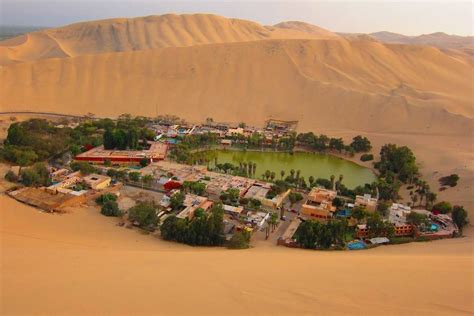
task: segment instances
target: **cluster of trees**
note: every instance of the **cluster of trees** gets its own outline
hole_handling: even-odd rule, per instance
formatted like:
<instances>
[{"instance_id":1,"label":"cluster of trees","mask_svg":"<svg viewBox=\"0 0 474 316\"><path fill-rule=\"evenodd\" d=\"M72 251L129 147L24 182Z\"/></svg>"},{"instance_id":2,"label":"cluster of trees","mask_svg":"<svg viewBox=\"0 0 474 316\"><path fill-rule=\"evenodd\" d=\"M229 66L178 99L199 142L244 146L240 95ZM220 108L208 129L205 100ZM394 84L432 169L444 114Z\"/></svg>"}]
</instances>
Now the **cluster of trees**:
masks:
<instances>
[{"instance_id":1,"label":"cluster of trees","mask_svg":"<svg viewBox=\"0 0 474 316\"><path fill-rule=\"evenodd\" d=\"M339 247L345 247L345 238L348 231L348 225L346 220L332 220L325 223L310 220L301 223L295 234L295 238L298 244L307 249L328 249L332 246Z\"/></svg>"},{"instance_id":2,"label":"cluster of trees","mask_svg":"<svg viewBox=\"0 0 474 316\"><path fill-rule=\"evenodd\" d=\"M295 203L296 203L304 199L301 193L297 192L291 192L289 195L289 199L292 207Z\"/></svg>"},{"instance_id":3,"label":"cluster of trees","mask_svg":"<svg viewBox=\"0 0 474 316\"><path fill-rule=\"evenodd\" d=\"M408 187L412 189L410 192L410 197L412 201L412 205L415 206L417 202L419 206L423 205L427 208L430 209L437 198L437 194L431 191L430 187L427 182L421 179L416 178L412 181L412 185Z\"/></svg>"},{"instance_id":4,"label":"cluster of trees","mask_svg":"<svg viewBox=\"0 0 474 316\"><path fill-rule=\"evenodd\" d=\"M277 180L271 187L271 188L267 193L266 198L271 199L278 195L287 191L290 187L290 185L285 181L281 180Z\"/></svg>"},{"instance_id":5,"label":"cluster of trees","mask_svg":"<svg viewBox=\"0 0 474 316\"><path fill-rule=\"evenodd\" d=\"M57 157L68 151L75 155L86 149L100 145L105 141L105 148L139 148L138 139L153 139L154 133L145 127L149 119L138 117L133 118L129 115L122 115L116 122L110 119L86 120L82 122L74 129L66 126L69 120L64 120L61 128L44 119L32 119L21 122L15 122L11 124L8 130L8 134L3 147L0 151L0 158L12 162L21 166L27 166L39 161Z\"/></svg>"},{"instance_id":6,"label":"cluster of trees","mask_svg":"<svg viewBox=\"0 0 474 316\"><path fill-rule=\"evenodd\" d=\"M103 121L101 127L105 130L103 134L103 143L105 149L115 149L124 150L126 149L139 150L147 147L147 140L153 140L155 135L153 131L147 128L146 125L149 121L149 119L142 117L133 117L128 114L122 114L115 123L111 120Z\"/></svg>"},{"instance_id":7,"label":"cluster of trees","mask_svg":"<svg viewBox=\"0 0 474 316\"><path fill-rule=\"evenodd\" d=\"M234 146L242 147L247 149L257 148L255 149L266 148L271 148L274 150L279 150L290 151L294 148L296 140L296 134L292 133L278 138L273 137L271 142L267 142L264 134L258 133L255 132L248 136L245 136L241 134L235 134L228 137L227 138L233 141Z\"/></svg>"},{"instance_id":8,"label":"cluster of trees","mask_svg":"<svg viewBox=\"0 0 474 316\"><path fill-rule=\"evenodd\" d=\"M150 230L154 230L159 223L159 219L157 215L157 211L158 207L154 202L147 201L143 201L138 203L133 207L128 210L128 219L132 222L138 224L139 227Z\"/></svg>"},{"instance_id":9,"label":"cluster of trees","mask_svg":"<svg viewBox=\"0 0 474 316\"><path fill-rule=\"evenodd\" d=\"M384 236L387 237L392 237L394 233L394 227L390 222L383 220L383 210L377 210L377 212L371 213L367 212L364 207L357 206L352 209L351 217L357 220L358 223L365 222L367 226L369 238Z\"/></svg>"},{"instance_id":10,"label":"cluster of trees","mask_svg":"<svg viewBox=\"0 0 474 316\"><path fill-rule=\"evenodd\" d=\"M250 199L246 198L241 198L239 201L240 205L244 206L248 209L255 210L259 210L261 206L261 201L257 199L251 198Z\"/></svg>"},{"instance_id":11,"label":"cluster of trees","mask_svg":"<svg viewBox=\"0 0 474 316\"><path fill-rule=\"evenodd\" d=\"M349 146L357 153L362 152L369 152L372 148L372 147L371 143L367 137L363 137L359 135L355 137L354 136L353 140Z\"/></svg>"},{"instance_id":12,"label":"cluster of trees","mask_svg":"<svg viewBox=\"0 0 474 316\"><path fill-rule=\"evenodd\" d=\"M394 235L395 231L394 225L387 221L385 221L379 213L375 212L376 213L371 213L367 214L366 221L368 232L368 238L381 237L391 237Z\"/></svg>"},{"instance_id":13,"label":"cluster of trees","mask_svg":"<svg viewBox=\"0 0 474 316\"><path fill-rule=\"evenodd\" d=\"M257 164L252 162L239 162L239 168L236 170L238 171L237 174L241 176L248 177L255 177L256 170L257 166ZM219 164L216 164L216 166L219 170Z\"/></svg>"},{"instance_id":14,"label":"cluster of trees","mask_svg":"<svg viewBox=\"0 0 474 316\"><path fill-rule=\"evenodd\" d=\"M234 188L228 188L227 190L222 192L220 196L220 200L225 204L230 205L234 205L234 206L238 205L239 200L240 192L238 189Z\"/></svg>"},{"instance_id":15,"label":"cluster of trees","mask_svg":"<svg viewBox=\"0 0 474 316\"><path fill-rule=\"evenodd\" d=\"M178 210L182 208L185 199L185 195L182 191L175 193L170 199L170 205L173 210Z\"/></svg>"},{"instance_id":16,"label":"cluster of trees","mask_svg":"<svg viewBox=\"0 0 474 316\"><path fill-rule=\"evenodd\" d=\"M71 129L67 128L60 129L54 126L48 121L41 119L31 119L31 120L20 122L16 122L10 125L7 136L4 142L4 146L0 151L0 155L2 159L12 162L21 166L27 166L39 161L43 161L52 157L57 156L67 150L71 142Z\"/></svg>"},{"instance_id":17,"label":"cluster of trees","mask_svg":"<svg viewBox=\"0 0 474 316\"><path fill-rule=\"evenodd\" d=\"M145 131L147 129L141 130L135 127L126 128L107 128L103 135L103 143L105 149L113 149L126 150L124 149L140 150L147 147L147 139Z\"/></svg>"},{"instance_id":18,"label":"cluster of trees","mask_svg":"<svg viewBox=\"0 0 474 316\"><path fill-rule=\"evenodd\" d=\"M113 194L107 193L100 196L96 199L96 203L101 206L101 214L105 216L115 217L119 217L123 214L122 213L118 206L117 200L117 196Z\"/></svg>"},{"instance_id":19,"label":"cluster of trees","mask_svg":"<svg viewBox=\"0 0 474 316\"><path fill-rule=\"evenodd\" d=\"M107 175L116 180L123 181L121 182L126 182L131 181L129 182L139 183L139 182L144 186L148 187L152 184L153 178L153 176L149 174L142 176L141 177L141 173L134 171L128 172L127 170L123 169L117 169L111 168L107 170Z\"/></svg>"},{"instance_id":20,"label":"cluster of trees","mask_svg":"<svg viewBox=\"0 0 474 316\"><path fill-rule=\"evenodd\" d=\"M418 226L427 226L429 221L428 222L428 218L426 215L412 211L406 217L406 219L407 223Z\"/></svg>"},{"instance_id":21,"label":"cluster of trees","mask_svg":"<svg viewBox=\"0 0 474 316\"><path fill-rule=\"evenodd\" d=\"M221 173L230 174L238 176L249 177L255 177L256 170L257 164L250 161L248 162L239 162L238 166L228 162L222 163L217 163L217 157L214 157L214 170ZM270 173L268 176L270 177Z\"/></svg>"},{"instance_id":22,"label":"cluster of trees","mask_svg":"<svg viewBox=\"0 0 474 316\"><path fill-rule=\"evenodd\" d=\"M88 175L92 173L96 173L97 171L95 167L91 164L87 162L81 161L75 161L71 163L70 166L73 171L79 171L84 175Z\"/></svg>"},{"instance_id":23,"label":"cluster of trees","mask_svg":"<svg viewBox=\"0 0 474 316\"><path fill-rule=\"evenodd\" d=\"M323 134L319 135L315 135L312 131L307 133L302 133L297 135L296 139L299 144L310 148L319 151L334 150L334 151L351 153L366 152L370 151L372 148L370 141L365 137L359 135L353 138L353 141L348 145L345 144L342 138L331 138Z\"/></svg>"},{"instance_id":24,"label":"cluster of trees","mask_svg":"<svg viewBox=\"0 0 474 316\"><path fill-rule=\"evenodd\" d=\"M224 211L221 204L215 204L211 209L209 214L202 212L196 212L194 217L192 220L184 219L180 219L173 215L168 217L163 223L160 228L162 238L166 240L179 242L195 246L219 246L223 244L224 240L223 232L224 228L223 219Z\"/></svg>"},{"instance_id":25,"label":"cluster of trees","mask_svg":"<svg viewBox=\"0 0 474 316\"><path fill-rule=\"evenodd\" d=\"M250 247L250 245L251 233L245 230L235 232L232 237L228 244L228 248L231 249L246 249Z\"/></svg>"},{"instance_id":26,"label":"cluster of trees","mask_svg":"<svg viewBox=\"0 0 474 316\"><path fill-rule=\"evenodd\" d=\"M196 181L184 181L182 186L183 190L187 193L191 193L202 196L204 195L206 187L206 184L202 182Z\"/></svg>"},{"instance_id":27,"label":"cluster of trees","mask_svg":"<svg viewBox=\"0 0 474 316\"><path fill-rule=\"evenodd\" d=\"M381 177L388 178L394 178L394 180L399 180L405 183L411 183L418 174L418 168L416 164L416 158L411 149L405 146L398 147L396 144L387 144L382 147L380 153L380 161L375 164L375 168L379 170Z\"/></svg>"},{"instance_id":28,"label":"cluster of trees","mask_svg":"<svg viewBox=\"0 0 474 316\"><path fill-rule=\"evenodd\" d=\"M169 153L169 157L175 160L180 163L193 164L209 164L212 158L207 152L197 151L195 150L205 148L209 148L214 145L218 144L218 135L211 133L204 133L206 134L191 135L187 135L181 138L179 143L172 147Z\"/></svg>"},{"instance_id":29,"label":"cluster of trees","mask_svg":"<svg viewBox=\"0 0 474 316\"><path fill-rule=\"evenodd\" d=\"M465 210L463 206L459 206L455 205L453 208L452 213L451 215L454 223L456 224L460 231L461 236L463 232L463 228L469 223L467 211Z\"/></svg>"},{"instance_id":30,"label":"cluster of trees","mask_svg":"<svg viewBox=\"0 0 474 316\"><path fill-rule=\"evenodd\" d=\"M432 206L432 211L436 211L440 213L445 214L451 213L452 209L452 204L446 201L441 201Z\"/></svg>"},{"instance_id":31,"label":"cluster of trees","mask_svg":"<svg viewBox=\"0 0 474 316\"><path fill-rule=\"evenodd\" d=\"M20 174L20 181L23 185L36 187L43 186L48 186L52 183L49 175L49 171L45 164L38 162L30 167L21 169ZM14 180L14 177L10 174L11 179Z\"/></svg>"}]
</instances>

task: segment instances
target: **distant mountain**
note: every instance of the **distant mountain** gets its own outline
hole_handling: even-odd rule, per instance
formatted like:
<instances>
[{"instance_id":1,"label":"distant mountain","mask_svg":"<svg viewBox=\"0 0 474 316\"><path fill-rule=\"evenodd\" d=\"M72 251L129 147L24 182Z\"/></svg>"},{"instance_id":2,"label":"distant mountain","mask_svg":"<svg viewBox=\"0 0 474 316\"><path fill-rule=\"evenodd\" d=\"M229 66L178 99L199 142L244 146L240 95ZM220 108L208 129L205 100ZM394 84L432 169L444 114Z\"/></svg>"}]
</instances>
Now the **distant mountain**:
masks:
<instances>
[{"instance_id":1,"label":"distant mountain","mask_svg":"<svg viewBox=\"0 0 474 316\"><path fill-rule=\"evenodd\" d=\"M382 32L370 33L369 35L378 40L385 43L400 44L423 45L430 45L445 50L457 50L465 53L473 57L474 57L474 36L465 36L449 35L443 32L439 32L417 36L410 36L384 31Z\"/></svg>"},{"instance_id":2,"label":"distant mountain","mask_svg":"<svg viewBox=\"0 0 474 316\"><path fill-rule=\"evenodd\" d=\"M18 26L0 25L0 41L2 41L16 36L23 35L21 34L37 31L45 28L44 27L28 26Z\"/></svg>"}]
</instances>

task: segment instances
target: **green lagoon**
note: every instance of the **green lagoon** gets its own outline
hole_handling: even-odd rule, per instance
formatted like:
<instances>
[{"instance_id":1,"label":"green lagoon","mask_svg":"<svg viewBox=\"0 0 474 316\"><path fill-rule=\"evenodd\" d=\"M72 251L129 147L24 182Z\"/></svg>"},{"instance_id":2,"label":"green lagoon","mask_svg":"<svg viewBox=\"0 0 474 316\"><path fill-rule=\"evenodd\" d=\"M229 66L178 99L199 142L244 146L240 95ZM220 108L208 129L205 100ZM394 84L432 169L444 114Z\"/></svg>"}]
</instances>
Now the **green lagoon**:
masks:
<instances>
[{"instance_id":1,"label":"green lagoon","mask_svg":"<svg viewBox=\"0 0 474 316\"><path fill-rule=\"evenodd\" d=\"M217 157L217 162L222 164L228 162L237 165L241 162L252 162L257 164L256 173L256 177L260 177L267 169L276 173L276 179L280 179L280 171L285 169L285 176L290 174L290 169L300 170L300 175L304 177L307 182L310 175L316 179L321 178L329 179L332 174L338 179L339 175L344 175L343 182L349 189L354 187L375 181L376 177L372 171L355 163L331 155L315 153L297 152L293 153L273 152L244 151L226 150L215 150L210 153L210 156ZM214 160L211 160L210 167L214 167Z\"/></svg>"}]
</instances>

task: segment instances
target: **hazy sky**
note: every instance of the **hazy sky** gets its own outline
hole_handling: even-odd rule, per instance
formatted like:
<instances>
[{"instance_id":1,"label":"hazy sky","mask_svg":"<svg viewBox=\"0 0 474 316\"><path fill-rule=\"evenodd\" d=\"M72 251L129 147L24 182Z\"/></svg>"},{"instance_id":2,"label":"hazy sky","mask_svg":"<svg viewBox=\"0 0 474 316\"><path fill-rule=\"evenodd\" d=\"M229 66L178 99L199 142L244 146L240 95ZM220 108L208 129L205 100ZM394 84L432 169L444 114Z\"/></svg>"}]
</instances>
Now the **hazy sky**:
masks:
<instances>
[{"instance_id":1,"label":"hazy sky","mask_svg":"<svg viewBox=\"0 0 474 316\"><path fill-rule=\"evenodd\" d=\"M212 13L225 16L252 20L265 24L273 24L286 20L298 20L308 22L338 32L361 32L365 33L385 30L410 35L414 35L442 31L450 34L473 35L473 1L390 1L386 0L370 1L347 0L305 1L291 0L281 1L261 0L257 1L239 0L202 1L196 0L180 1L138 0L0 0L0 25L57 26L81 21L117 17L129 17L171 13Z\"/></svg>"}]
</instances>

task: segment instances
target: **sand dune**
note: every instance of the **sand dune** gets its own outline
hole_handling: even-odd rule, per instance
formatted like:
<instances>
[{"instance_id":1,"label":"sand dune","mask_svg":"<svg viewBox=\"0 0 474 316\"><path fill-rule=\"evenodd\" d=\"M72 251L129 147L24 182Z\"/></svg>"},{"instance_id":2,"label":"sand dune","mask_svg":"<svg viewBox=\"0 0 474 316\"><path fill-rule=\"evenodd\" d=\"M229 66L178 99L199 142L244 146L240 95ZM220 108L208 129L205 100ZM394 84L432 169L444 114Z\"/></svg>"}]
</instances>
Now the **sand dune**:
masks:
<instances>
[{"instance_id":1,"label":"sand dune","mask_svg":"<svg viewBox=\"0 0 474 316\"><path fill-rule=\"evenodd\" d=\"M449 52L459 52L464 53L474 58L474 36L465 36L449 35L443 32L439 32L417 36L410 36L389 32L377 32L369 34L372 37L382 42L389 43L419 45L427 45L434 46Z\"/></svg>"},{"instance_id":2,"label":"sand dune","mask_svg":"<svg viewBox=\"0 0 474 316\"><path fill-rule=\"evenodd\" d=\"M371 131L464 134L470 129L472 114L471 66L448 56L433 48L386 45L374 42L319 40L271 40L162 49L50 59L29 63L21 63L5 66L0 71L1 88L0 104L3 111L35 110L81 114L91 112L100 115L116 116L122 113L149 115L172 113L190 120L202 120L209 116L226 121L246 121L259 125L270 116L300 120L302 128L309 129L314 125L325 127L336 125L359 130ZM334 116L339 116L338 122L332 121Z\"/></svg>"},{"instance_id":3,"label":"sand dune","mask_svg":"<svg viewBox=\"0 0 474 316\"><path fill-rule=\"evenodd\" d=\"M71 315L102 314L143 315L156 314L177 315L221 315L268 314L285 315L344 314L379 315L381 310L388 315L410 314L425 315L458 315L474 313L472 279L472 238L380 248L360 253L304 251L260 244L254 249L242 251L230 251L223 249L198 249L167 242L113 225L115 220L101 216L95 208L75 209L67 215L47 215L1 195L0 225L2 245L1 313L5 315L38 313L51 315L66 314ZM28 297L27 304L18 297Z\"/></svg>"},{"instance_id":4,"label":"sand dune","mask_svg":"<svg viewBox=\"0 0 474 316\"><path fill-rule=\"evenodd\" d=\"M166 15L131 19L117 19L87 22L23 35L0 43L0 111L33 111L78 114L94 113L99 116L175 114L191 121L201 121L207 118L260 125L269 117L300 120L299 128L350 139L357 134L367 135L374 144L374 153L388 142L408 145L414 150L425 178L436 191L439 176L457 173L462 177L458 186L439 193L439 198L468 206L472 221L474 176L472 146L473 102L473 63L461 55L443 52L433 47L381 43L369 37L346 39L312 25L299 22L284 22L270 27L251 22L208 15ZM273 314L277 315L352 314L371 315L430 314L473 314L473 243L471 226L467 238L380 248L365 252L317 252L278 248L260 241L257 248L246 251L228 251L221 249L197 249L165 242L114 225L114 220L102 216L93 208L72 209L67 215L47 215L0 195L1 285L0 314L187 314Z\"/></svg>"},{"instance_id":5,"label":"sand dune","mask_svg":"<svg viewBox=\"0 0 474 316\"><path fill-rule=\"evenodd\" d=\"M16 38L0 43L0 64L7 64L20 61L30 61L47 58L116 52L143 50L166 47L179 47L215 43L224 43L241 42L270 39L311 38L338 38L338 35L318 27L307 24L284 23L272 27L245 20L231 19L209 14L177 15L171 14L152 16L129 19L110 19L73 24L68 26L29 33L26 41ZM46 53L44 47L50 48Z\"/></svg>"}]
</instances>

